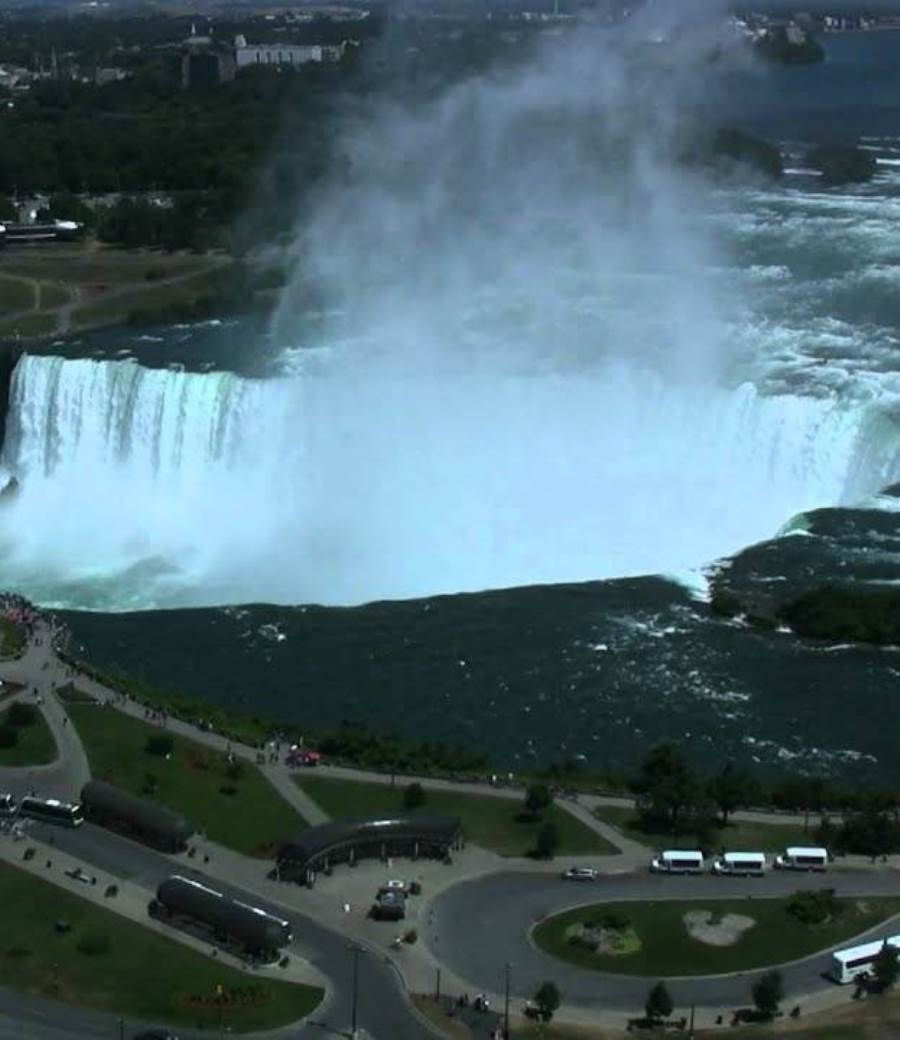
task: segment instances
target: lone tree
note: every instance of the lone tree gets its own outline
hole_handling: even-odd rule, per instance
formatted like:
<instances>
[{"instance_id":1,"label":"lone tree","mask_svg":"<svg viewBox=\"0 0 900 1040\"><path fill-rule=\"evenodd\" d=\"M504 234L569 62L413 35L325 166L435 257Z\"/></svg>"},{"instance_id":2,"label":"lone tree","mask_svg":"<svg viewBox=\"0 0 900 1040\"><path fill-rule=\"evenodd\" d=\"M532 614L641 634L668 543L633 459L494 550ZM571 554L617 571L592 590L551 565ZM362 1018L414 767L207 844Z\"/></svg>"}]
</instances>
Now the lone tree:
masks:
<instances>
[{"instance_id":1,"label":"lone tree","mask_svg":"<svg viewBox=\"0 0 900 1040\"><path fill-rule=\"evenodd\" d=\"M558 988L553 981L544 981L534 995L534 1002L537 1006L538 1015L542 1022L549 1022L561 1003L561 996Z\"/></svg>"},{"instance_id":2,"label":"lone tree","mask_svg":"<svg viewBox=\"0 0 900 1040\"><path fill-rule=\"evenodd\" d=\"M537 835L536 844L536 852L538 857L544 859L552 859L560 843L560 835L558 827L554 821L549 820L540 827Z\"/></svg>"},{"instance_id":3,"label":"lone tree","mask_svg":"<svg viewBox=\"0 0 900 1040\"><path fill-rule=\"evenodd\" d=\"M874 988L875 992L882 993L894 985L900 975L900 963L898 963L898 949L885 941L873 962Z\"/></svg>"},{"instance_id":4,"label":"lone tree","mask_svg":"<svg viewBox=\"0 0 900 1040\"><path fill-rule=\"evenodd\" d=\"M680 751L673 744L661 744L652 749L642 763L641 771L634 784L634 788L638 795L638 806L640 814L677 834L682 823L682 818L702 799L703 791L697 779L688 767Z\"/></svg>"},{"instance_id":5,"label":"lone tree","mask_svg":"<svg viewBox=\"0 0 900 1040\"><path fill-rule=\"evenodd\" d=\"M525 810L531 817L536 818L540 816L542 812L552 804L552 795L546 784L532 784L527 789L525 796Z\"/></svg>"},{"instance_id":6,"label":"lone tree","mask_svg":"<svg viewBox=\"0 0 900 1040\"><path fill-rule=\"evenodd\" d=\"M405 788L403 798L405 808L409 810L417 809L424 805L426 798L425 792L421 784L417 782L412 782Z\"/></svg>"},{"instance_id":7,"label":"lone tree","mask_svg":"<svg viewBox=\"0 0 900 1040\"><path fill-rule=\"evenodd\" d=\"M752 995L753 1001L761 1017L767 1020L774 1018L778 1011L780 1003L784 996L783 982L781 974L778 970L772 970L763 974L752 987Z\"/></svg>"},{"instance_id":8,"label":"lone tree","mask_svg":"<svg viewBox=\"0 0 900 1040\"><path fill-rule=\"evenodd\" d=\"M654 1024L667 1018L671 1015L673 1008L672 999L664 982L660 981L652 987L648 994L645 1004L645 1012L647 1020Z\"/></svg>"},{"instance_id":9,"label":"lone tree","mask_svg":"<svg viewBox=\"0 0 900 1040\"><path fill-rule=\"evenodd\" d=\"M735 810L747 804L752 787L752 778L747 770L735 766L733 762L728 762L711 780L708 787L709 795L721 813L721 825L727 827L729 815Z\"/></svg>"}]
</instances>

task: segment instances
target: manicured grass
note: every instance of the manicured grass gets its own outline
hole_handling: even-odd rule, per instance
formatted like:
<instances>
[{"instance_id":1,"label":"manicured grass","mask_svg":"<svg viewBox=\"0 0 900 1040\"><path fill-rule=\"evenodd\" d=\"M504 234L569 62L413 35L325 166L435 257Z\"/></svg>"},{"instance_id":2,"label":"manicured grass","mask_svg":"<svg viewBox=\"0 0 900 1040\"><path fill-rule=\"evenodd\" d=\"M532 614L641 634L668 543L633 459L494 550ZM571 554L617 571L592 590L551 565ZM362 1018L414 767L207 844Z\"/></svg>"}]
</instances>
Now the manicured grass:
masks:
<instances>
[{"instance_id":1,"label":"manicured grass","mask_svg":"<svg viewBox=\"0 0 900 1040\"><path fill-rule=\"evenodd\" d=\"M192 303L207 293L210 287L210 271L201 271L171 282L160 283L151 281L135 285L127 290L79 307L73 311L73 321L76 326L83 327L127 321L133 313L162 312L175 305Z\"/></svg>"},{"instance_id":2,"label":"manicured grass","mask_svg":"<svg viewBox=\"0 0 900 1040\"><path fill-rule=\"evenodd\" d=\"M22 627L5 618L0 618L0 657L7 659L19 657L24 651L26 646L26 635Z\"/></svg>"},{"instance_id":3,"label":"manicured grass","mask_svg":"<svg viewBox=\"0 0 900 1040\"><path fill-rule=\"evenodd\" d=\"M12 748L0 748L0 766L23 767L47 764L53 762L57 756L56 743L42 713L38 709L36 719L31 725L15 727L19 739ZM0 725L7 723L9 708L0 713Z\"/></svg>"},{"instance_id":4,"label":"manicured grass","mask_svg":"<svg viewBox=\"0 0 900 1040\"><path fill-rule=\"evenodd\" d=\"M518 819L524 809L520 800L426 789L425 809L460 817L466 840L503 855L524 856L534 849L538 831L545 819L552 819L558 825L561 841L557 855L613 854L618 850L562 808L554 805L539 821ZM404 786L338 779L303 774L295 777L296 782L329 816L336 819L369 816L403 810Z\"/></svg>"},{"instance_id":5,"label":"manicured grass","mask_svg":"<svg viewBox=\"0 0 900 1040\"><path fill-rule=\"evenodd\" d=\"M748 899L641 902L633 901L585 906L550 917L534 929L534 941L547 952L578 966L623 974L664 977L735 972L791 961L848 941L900 911L900 898L877 898L839 901L840 911L834 919L818 925L805 925L787 911L786 899L752 898ZM620 956L598 953L567 942L566 929L602 912L614 909L626 915L642 944L636 952ZM729 946L713 946L689 936L683 919L687 912L705 910L718 914L735 914L752 918L756 923Z\"/></svg>"},{"instance_id":6,"label":"manicured grass","mask_svg":"<svg viewBox=\"0 0 900 1040\"><path fill-rule=\"evenodd\" d=\"M9 311L31 309L35 304L35 293L33 284L28 280L9 274L0 274L0 311Z\"/></svg>"},{"instance_id":7,"label":"manicured grass","mask_svg":"<svg viewBox=\"0 0 900 1040\"><path fill-rule=\"evenodd\" d=\"M308 825L277 793L254 765L239 761L240 777L229 777L227 757L187 739L176 737L170 759L146 751L147 739L167 731L99 705L71 704L68 711L84 743L93 775L143 797L150 797L179 811L211 839L240 852L271 857L276 846Z\"/></svg>"},{"instance_id":8,"label":"manicured grass","mask_svg":"<svg viewBox=\"0 0 900 1040\"><path fill-rule=\"evenodd\" d=\"M0 320L0 337L16 338L21 337L35 337L51 335L58 327L58 319L56 314L32 311L27 311L15 317Z\"/></svg>"},{"instance_id":9,"label":"manicured grass","mask_svg":"<svg viewBox=\"0 0 900 1040\"><path fill-rule=\"evenodd\" d=\"M69 302L70 298L68 291L59 283L43 281L39 283L39 310L47 310L57 308L64 305Z\"/></svg>"},{"instance_id":10,"label":"manicured grass","mask_svg":"<svg viewBox=\"0 0 900 1040\"><path fill-rule=\"evenodd\" d=\"M720 850L781 852L786 846L812 844L811 831L804 831L802 826L794 823L759 823L739 820L730 823L726 828L714 828L711 832L707 852L717 854ZM630 808L607 806L599 806L594 811L594 816L619 830L625 835L654 849L677 847L679 839L672 835L644 829L634 810ZM693 840L692 834L680 838L682 845L686 839Z\"/></svg>"},{"instance_id":11,"label":"manicured grass","mask_svg":"<svg viewBox=\"0 0 900 1040\"><path fill-rule=\"evenodd\" d=\"M153 1022L189 1027L219 1024L219 1009L214 1000L219 985L225 992L250 989L255 997L243 1006L224 1006L222 1024L236 1032L273 1028L289 1024L309 1014L321 1002L321 989L247 975L151 931L6 864L0 864L0 905L4 906L0 951L3 985L24 992ZM107 939L107 952L85 953L78 949L85 939ZM54 927L61 920L71 927L62 935Z\"/></svg>"}]
</instances>

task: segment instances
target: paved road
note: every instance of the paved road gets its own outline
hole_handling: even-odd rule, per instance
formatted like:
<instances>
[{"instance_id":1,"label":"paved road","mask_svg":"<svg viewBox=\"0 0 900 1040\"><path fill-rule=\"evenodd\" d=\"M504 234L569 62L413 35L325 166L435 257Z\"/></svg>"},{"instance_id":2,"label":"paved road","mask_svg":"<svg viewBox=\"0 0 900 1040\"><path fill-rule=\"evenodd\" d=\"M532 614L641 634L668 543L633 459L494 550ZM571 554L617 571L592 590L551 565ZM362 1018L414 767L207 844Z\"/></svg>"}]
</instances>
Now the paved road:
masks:
<instances>
[{"instance_id":1,"label":"paved road","mask_svg":"<svg viewBox=\"0 0 900 1040\"><path fill-rule=\"evenodd\" d=\"M760 880L712 877L667 877L642 873L603 877L595 883L578 885L542 874L500 873L455 886L436 898L424 936L433 954L464 979L470 980L473 989L489 987L494 994L502 990L502 970L507 961L514 965L511 989L520 998L531 996L543 980L553 978L560 987L566 1004L596 1011L613 1008L633 1011L643 1006L648 984L646 979L588 971L564 963L537 949L528 938L531 926L548 915L586 903L605 901L728 897L788 895L800 888L833 887L839 895L868 896L900 894L900 881L894 873L834 870L826 876L775 872ZM677 980L670 986L676 1006L731 1008L748 1005L751 982L760 972L748 972L737 975ZM817 954L783 969L787 998L835 986L822 977L829 964L829 954ZM896 922L872 930L873 939L900 931Z\"/></svg>"},{"instance_id":2,"label":"paved road","mask_svg":"<svg viewBox=\"0 0 900 1040\"><path fill-rule=\"evenodd\" d=\"M295 938L292 951L307 960L329 980L329 991L325 1003L307 1022L272 1035L301 1040L348 1033L351 1023L353 956L348 939L295 910L222 882L193 868L187 859L175 865L168 857L90 824L72 830L37 824L30 833L43 842L52 837L55 847L100 871L140 884L150 890L175 872L192 877L237 898L277 913L291 922ZM358 958L358 1024L368 1036L382 1040L434 1040L434 1035L411 1010L400 979L384 957L366 949ZM83 1037L118 1037L118 1032L109 1032L119 1021L113 1016L83 1013ZM37 1022L51 1030L40 1032L48 1040L57 1040L52 1030L69 1015L69 1011L46 1001L37 1011ZM20 998L9 995L18 1014L24 1014L30 1006ZM8 1011L7 994L0 989L0 1013ZM183 1037L206 1036L210 1034L179 1030Z\"/></svg>"}]
</instances>

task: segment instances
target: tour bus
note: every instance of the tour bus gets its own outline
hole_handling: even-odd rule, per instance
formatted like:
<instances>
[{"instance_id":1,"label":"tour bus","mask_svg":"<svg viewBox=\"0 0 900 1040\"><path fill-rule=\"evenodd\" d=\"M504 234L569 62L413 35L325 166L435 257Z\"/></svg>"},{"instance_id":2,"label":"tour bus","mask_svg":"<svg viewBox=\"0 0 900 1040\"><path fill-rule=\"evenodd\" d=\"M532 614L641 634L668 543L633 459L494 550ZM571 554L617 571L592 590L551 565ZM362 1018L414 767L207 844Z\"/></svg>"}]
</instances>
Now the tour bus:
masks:
<instances>
[{"instance_id":1,"label":"tour bus","mask_svg":"<svg viewBox=\"0 0 900 1040\"><path fill-rule=\"evenodd\" d=\"M874 961L885 942L896 948L900 948L900 934L888 938L833 952L829 975L836 982L842 984L850 983L857 978L871 973Z\"/></svg>"},{"instance_id":2,"label":"tour bus","mask_svg":"<svg viewBox=\"0 0 900 1040\"><path fill-rule=\"evenodd\" d=\"M60 824L65 826L78 827L84 822L83 812L80 804L68 803L53 799L44 799L26 795L21 801L19 808L19 815L41 821Z\"/></svg>"},{"instance_id":3,"label":"tour bus","mask_svg":"<svg viewBox=\"0 0 900 1040\"><path fill-rule=\"evenodd\" d=\"M677 874L686 873L698 874L704 871L704 858L701 851L667 850L658 854L651 862L650 868L652 872L660 872Z\"/></svg>"},{"instance_id":4,"label":"tour bus","mask_svg":"<svg viewBox=\"0 0 900 1040\"><path fill-rule=\"evenodd\" d=\"M786 869L812 871L825 871L828 864L829 858L827 849L819 847L788 847L784 852L776 857L774 861L774 866L779 869Z\"/></svg>"},{"instance_id":5,"label":"tour bus","mask_svg":"<svg viewBox=\"0 0 900 1040\"><path fill-rule=\"evenodd\" d=\"M713 860L712 872L719 875L752 876L763 876L766 869L767 863L765 854L760 852L727 852Z\"/></svg>"}]
</instances>

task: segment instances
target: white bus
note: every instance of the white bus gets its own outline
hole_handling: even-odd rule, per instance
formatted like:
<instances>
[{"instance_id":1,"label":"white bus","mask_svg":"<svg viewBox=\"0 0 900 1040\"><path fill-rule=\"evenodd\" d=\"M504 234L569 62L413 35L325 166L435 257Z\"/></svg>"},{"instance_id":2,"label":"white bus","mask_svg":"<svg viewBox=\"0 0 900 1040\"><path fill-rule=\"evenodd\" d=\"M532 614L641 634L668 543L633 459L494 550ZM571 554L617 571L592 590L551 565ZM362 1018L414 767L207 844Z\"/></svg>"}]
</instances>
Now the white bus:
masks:
<instances>
[{"instance_id":1,"label":"white bus","mask_svg":"<svg viewBox=\"0 0 900 1040\"><path fill-rule=\"evenodd\" d=\"M704 869L704 858L702 852L698 851L674 850L667 850L660 853L651 861L650 868L652 872L658 872L678 874L685 873L700 874Z\"/></svg>"},{"instance_id":2,"label":"white bus","mask_svg":"<svg viewBox=\"0 0 900 1040\"><path fill-rule=\"evenodd\" d=\"M763 876L766 870L767 862L765 854L760 852L727 852L713 860L712 872L719 875L752 876Z\"/></svg>"},{"instance_id":3,"label":"white bus","mask_svg":"<svg viewBox=\"0 0 900 1040\"><path fill-rule=\"evenodd\" d=\"M900 948L900 935L833 952L829 975L836 982L842 984L850 983L857 978L871 973L874 961L886 941L891 947Z\"/></svg>"},{"instance_id":4,"label":"white bus","mask_svg":"<svg viewBox=\"0 0 900 1040\"><path fill-rule=\"evenodd\" d=\"M79 827L84 821L83 813L81 804L68 803L53 799L44 799L26 795L21 801L19 808L19 815L41 821L60 824L72 827Z\"/></svg>"},{"instance_id":5,"label":"white bus","mask_svg":"<svg viewBox=\"0 0 900 1040\"><path fill-rule=\"evenodd\" d=\"M775 858L774 866L779 869L787 869L811 871L825 871L827 867L829 858L827 849L819 847L788 847L784 852Z\"/></svg>"}]
</instances>

